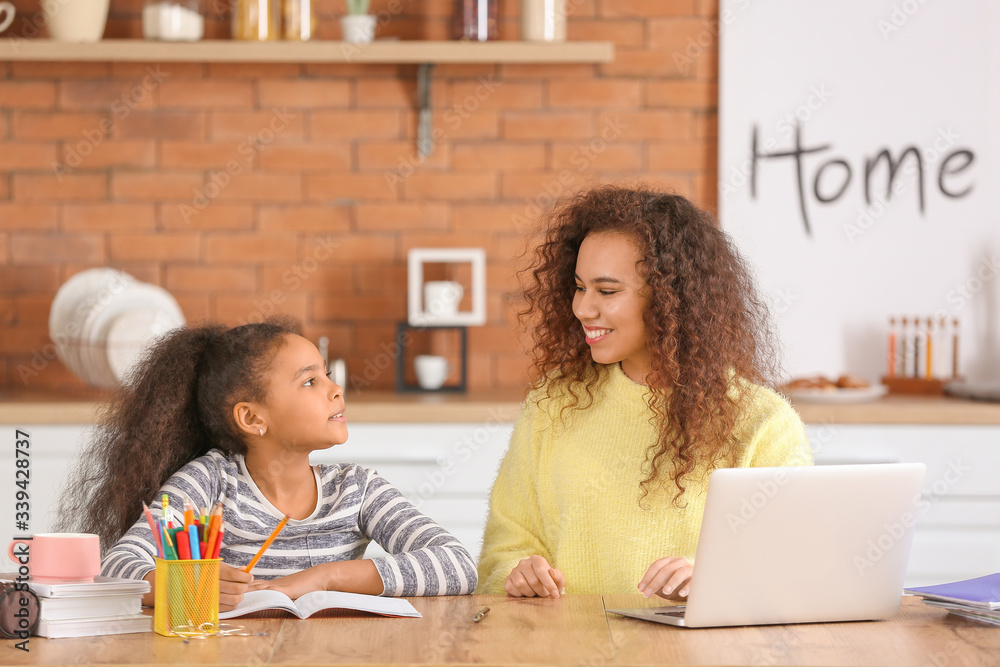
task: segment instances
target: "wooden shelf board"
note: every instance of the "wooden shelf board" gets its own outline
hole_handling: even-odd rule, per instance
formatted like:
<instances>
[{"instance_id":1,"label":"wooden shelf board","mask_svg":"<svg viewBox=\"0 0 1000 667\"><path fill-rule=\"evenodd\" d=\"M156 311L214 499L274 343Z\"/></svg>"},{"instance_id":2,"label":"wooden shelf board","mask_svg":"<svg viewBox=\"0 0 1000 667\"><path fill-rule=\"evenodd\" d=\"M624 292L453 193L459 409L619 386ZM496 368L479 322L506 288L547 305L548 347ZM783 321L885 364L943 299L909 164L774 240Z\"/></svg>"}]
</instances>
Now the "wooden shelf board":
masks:
<instances>
[{"instance_id":1,"label":"wooden shelf board","mask_svg":"<svg viewBox=\"0 0 1000 667\"><path fill-rule=\"evenodd\" d=\"M480 43L455 41L404 41L388 40L359 45L336 41L288 42L249 42L229 40L206 40L194 42L170 42L124 39L110 39L92 43L67 43L44 39L13 39L0 39L0 59L22 61L156 62L219 62L370 63L401 64L444 63L459 64L484 63L538 63L559 64L612 62L614 55L614 45L610 42L576 42L546 43L511 41L500 41Z\"/></svg>"}]
</instances>

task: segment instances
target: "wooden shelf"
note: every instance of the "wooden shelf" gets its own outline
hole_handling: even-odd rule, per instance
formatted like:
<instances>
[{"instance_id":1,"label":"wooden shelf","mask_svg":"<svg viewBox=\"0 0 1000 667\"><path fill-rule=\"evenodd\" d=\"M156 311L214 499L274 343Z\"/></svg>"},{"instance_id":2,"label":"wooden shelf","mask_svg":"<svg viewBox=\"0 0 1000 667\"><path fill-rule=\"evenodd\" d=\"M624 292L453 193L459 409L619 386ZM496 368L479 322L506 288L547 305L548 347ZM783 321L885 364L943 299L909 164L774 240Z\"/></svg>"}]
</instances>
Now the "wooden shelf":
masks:
<instances>
[{"instance_id":1,"label":"wooden shelf","mask_svg":"<svg viewBox=\"0 0 1000 667\"><path fill-rule=\"evenodd\" d=\"M388 40L359 45L336 41L284 42L248 42L229 40L206 40L194 42L169 42L123 39L110 39L92 43L69 43L43 39L0 39L0 59L20 61L159 62L331 63L436 64L507 63L563 64L612 62L614 55L613 42L575 42L547 43L512 41L499 41L482 43L455 41L408 41Z\"/></svg>"}]
</instances>

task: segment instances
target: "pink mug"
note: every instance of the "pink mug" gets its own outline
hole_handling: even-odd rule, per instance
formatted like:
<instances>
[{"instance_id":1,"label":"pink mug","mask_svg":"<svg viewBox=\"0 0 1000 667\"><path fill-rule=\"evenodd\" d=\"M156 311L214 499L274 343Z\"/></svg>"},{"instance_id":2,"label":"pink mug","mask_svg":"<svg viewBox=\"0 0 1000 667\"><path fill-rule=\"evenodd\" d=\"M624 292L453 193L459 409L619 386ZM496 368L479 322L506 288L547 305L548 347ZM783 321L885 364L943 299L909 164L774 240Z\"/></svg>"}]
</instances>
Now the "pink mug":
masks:
<instances>
[{"instance_id":1,"label":"pink mug","mask_svg":"<svg viewBox=\"0 0 1000 667\"><path fill-rule=\"evenodd\" d=\"M18 565L21 572L26 567L31 578L48 582L91 582L101 571L99 535L82 533L42 533L32 537L12 540L8 548L8 557Z\"/></svg>"}]
</instances>

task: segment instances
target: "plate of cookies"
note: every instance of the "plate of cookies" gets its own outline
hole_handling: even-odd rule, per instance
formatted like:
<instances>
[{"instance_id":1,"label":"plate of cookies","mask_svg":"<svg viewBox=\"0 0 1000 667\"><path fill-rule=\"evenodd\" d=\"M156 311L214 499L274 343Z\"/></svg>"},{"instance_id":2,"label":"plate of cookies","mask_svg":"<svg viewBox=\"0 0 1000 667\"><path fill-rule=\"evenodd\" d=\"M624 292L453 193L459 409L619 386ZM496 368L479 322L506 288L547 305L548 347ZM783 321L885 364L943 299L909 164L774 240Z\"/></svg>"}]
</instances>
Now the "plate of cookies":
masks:
<instances>
[{"instance_id":1,"label":"plate of cookies","mask_svg":"<svg viewBox=\"0 0 1000 667\"><path fill-rule=\"evenodd\" d=\"M889 388L882 384L873 383L861 376L850 374L844 374L833 380L821 375L795 378L781 387L782 391L792 399L811 402L826 403L840 403L863 402L875 400L887 394Z\"/></svg>"}]
</instances>

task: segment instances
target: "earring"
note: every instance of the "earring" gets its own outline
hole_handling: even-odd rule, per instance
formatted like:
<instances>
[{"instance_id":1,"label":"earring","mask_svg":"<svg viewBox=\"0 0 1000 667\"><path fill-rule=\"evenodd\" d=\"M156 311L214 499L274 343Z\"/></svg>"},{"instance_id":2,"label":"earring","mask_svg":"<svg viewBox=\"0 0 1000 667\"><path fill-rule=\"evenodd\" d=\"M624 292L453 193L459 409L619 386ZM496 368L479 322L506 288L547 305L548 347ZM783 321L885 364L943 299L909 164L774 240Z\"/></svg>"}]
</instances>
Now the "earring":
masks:
<instances>
[{"instance_id":1,"label":"earring","mask_svg":"<svg viewBox=\"0 0 1000 667\"><path fill-rule=\"evenodd\" d=\"M260 428L259 431L260 436L263 436L265 431L263 428Z\"/></svg>"}]
</instances>

